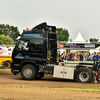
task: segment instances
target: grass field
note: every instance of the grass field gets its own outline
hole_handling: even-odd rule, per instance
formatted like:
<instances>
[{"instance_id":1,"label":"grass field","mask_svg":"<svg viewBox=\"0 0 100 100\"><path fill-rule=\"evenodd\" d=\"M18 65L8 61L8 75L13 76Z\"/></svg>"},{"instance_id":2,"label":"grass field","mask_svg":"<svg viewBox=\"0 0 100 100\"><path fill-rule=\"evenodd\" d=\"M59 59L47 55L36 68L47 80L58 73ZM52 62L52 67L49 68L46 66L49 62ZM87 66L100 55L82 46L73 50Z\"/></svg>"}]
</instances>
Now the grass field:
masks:
<instances>
[{"instance_id":1,"label":"grass field","mask_svg":"<svg viewBox=\"0 0 100 100\"><path fill-rule=\"evenodd\" d=\"M0 100L100 100L100 86L99 82L95 84L96 83L79 83L72 81L74 82L63 80L62 81L54 79L51 77L47 75L44 79L40 80L36 80L28 81L22 79L20 75L15 76L11 73L10 69L4 69L0 69ZM48 78L51 78L49 81ZM2 66L0 66L0 68L2 68Z\"/></svg>"},{"instance_id":2,"label":"grass field","mask_svg":"<svg viewBox=\"0 0 100 100\"><path fill-rule=\"evenodd\" d=\"M100 88L88 88L90 87L86 88L82 87L83 88L78 87L80 88L76 87L55 87L49 86L51 87L37 86L29 85L13 84L0 84L0 89L3 91L0 91L0 100L100 100Z\"/></svg>"}]
</instances>

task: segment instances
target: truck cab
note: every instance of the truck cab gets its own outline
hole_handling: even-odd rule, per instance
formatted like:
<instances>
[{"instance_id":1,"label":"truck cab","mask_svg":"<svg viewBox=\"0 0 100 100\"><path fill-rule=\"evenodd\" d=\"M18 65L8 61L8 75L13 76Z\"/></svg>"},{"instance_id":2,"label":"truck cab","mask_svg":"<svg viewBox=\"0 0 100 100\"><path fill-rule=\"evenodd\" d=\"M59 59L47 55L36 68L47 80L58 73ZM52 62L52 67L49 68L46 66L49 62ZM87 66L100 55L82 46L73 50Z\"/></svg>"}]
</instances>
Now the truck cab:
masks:
<instances>
[{"instance_id":1,"label":"truck cab","mask_svg":"<svg viewBox=\"0 0 100 100\"><path fill-rule=\"evenodd\" d=\"M34 77L35 79L38 75L38 71L41 69L42 69L42 73L41 71L40 74L44 74L43 67L44 66L47 64L55 64L57 63L56 59L57 53L57 44L56 31L56 27L54 26L50 26L46 24L48 23L44 23L40 24L36 26L30 30L23 31L22 35L21 33L19 40L18 38L14 49L12 53L12 58L11 69L12 73L16 74L15 75L20 72L22 73L22 68L23 70L24 66L28 66L32 65L32 69L33 67L34 65L35 73L36 73ZM25 73L24 74L29 72L30 74L32 73L29 69L25 68L27 69ZM25 79L33 79L28 77L25 78L24 75L21 76Z\"/></svg>"}]
</instances>

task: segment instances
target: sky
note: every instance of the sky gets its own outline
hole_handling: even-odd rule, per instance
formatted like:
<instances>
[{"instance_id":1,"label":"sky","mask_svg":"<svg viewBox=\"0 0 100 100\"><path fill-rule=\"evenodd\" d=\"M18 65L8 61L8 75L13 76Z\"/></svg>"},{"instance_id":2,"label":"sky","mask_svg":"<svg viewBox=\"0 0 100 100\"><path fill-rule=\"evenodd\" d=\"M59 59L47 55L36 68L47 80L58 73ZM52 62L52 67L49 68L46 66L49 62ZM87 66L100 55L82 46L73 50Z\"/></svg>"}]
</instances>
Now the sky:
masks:
<instances>
[{"instance_id":1,"label":"sky","mask_svg":"<svg viewBox=\"0 0 100 100\"><path fill-rule=\"evenodd\" d=\"M35 26L43 22L47 22L48 25L52 25L57 27L58 28L64 28L68 30L69 34L71 39L74 40L79 32L80 32L85 40L87 40L91 38L95 38L99 39L100 37L100 0L0 0L0 24L7 24L15 26L17 26L21 34L23 30L27 28L31 29Z\"/></svg>"}]
</instances>

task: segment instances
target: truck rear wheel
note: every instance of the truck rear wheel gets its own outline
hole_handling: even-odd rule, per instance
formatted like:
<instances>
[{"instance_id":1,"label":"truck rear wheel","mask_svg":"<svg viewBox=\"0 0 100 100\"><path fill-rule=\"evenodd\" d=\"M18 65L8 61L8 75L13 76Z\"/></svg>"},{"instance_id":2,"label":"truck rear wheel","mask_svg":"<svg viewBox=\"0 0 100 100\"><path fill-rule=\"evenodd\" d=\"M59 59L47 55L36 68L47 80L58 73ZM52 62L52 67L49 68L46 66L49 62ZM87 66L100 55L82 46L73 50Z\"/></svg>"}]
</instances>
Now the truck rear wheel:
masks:
<instances>
[{"instance_id":1,"label":"truck rear wheel","mask_svg":"<svg viewBox=\"0 0 100 100\"><path fill-rule=\"evenodd\" d=\"M27 65L24 65L21 71L21 75L23 79L27 80L31 80L36 78L36 69L33 65L29 64L25 64Z\"/></svg>"},{"instance_id":2,"label":"truck rear wheel","mask_svg":"<svg viewBox=\"0 0 100 100\"><path fill-rule=\"evenodd\" d=\"M88 83L92 81L92 73L87 69L80 69L77 74L77 77L76 78L78 82L84 83Z\"/></svg>"}]
</instances>

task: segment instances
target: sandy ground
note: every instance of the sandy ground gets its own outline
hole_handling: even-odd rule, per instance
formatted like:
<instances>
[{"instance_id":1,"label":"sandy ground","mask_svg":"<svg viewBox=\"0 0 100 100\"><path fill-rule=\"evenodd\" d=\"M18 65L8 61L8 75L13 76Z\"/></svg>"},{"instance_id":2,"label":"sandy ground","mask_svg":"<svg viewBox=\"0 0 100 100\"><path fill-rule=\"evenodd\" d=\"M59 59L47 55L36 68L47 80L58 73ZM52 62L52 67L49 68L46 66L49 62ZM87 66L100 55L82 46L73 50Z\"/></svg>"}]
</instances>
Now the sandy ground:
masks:
<instances>
[{"instance_id":1,"label":"sandy ground","mask_svg":"<svg viewBox=\"0 0 100 100\"><path fill-rule=\"evenodd\" d=\"M10 72L10 69L0 69L0 100L100 100L100 89L99 90L95 90L87 89L89 90L84 89L85 87L87 88L92 87L96 88L100 88L100 83L100 82L96 83L79 83L74 80L69 80L54 78L51 76L47 75L43 78L41 80L37 80L27 81L22 79L20 74L15 76ZM84 88L82 89L78 89L81 88L84 87Z\"/></svg>"}]
</instances>

